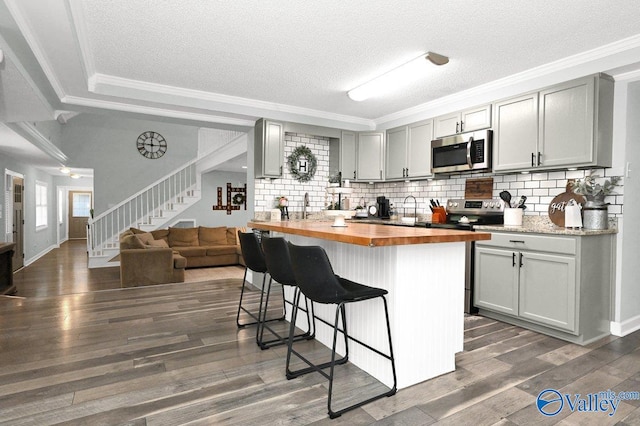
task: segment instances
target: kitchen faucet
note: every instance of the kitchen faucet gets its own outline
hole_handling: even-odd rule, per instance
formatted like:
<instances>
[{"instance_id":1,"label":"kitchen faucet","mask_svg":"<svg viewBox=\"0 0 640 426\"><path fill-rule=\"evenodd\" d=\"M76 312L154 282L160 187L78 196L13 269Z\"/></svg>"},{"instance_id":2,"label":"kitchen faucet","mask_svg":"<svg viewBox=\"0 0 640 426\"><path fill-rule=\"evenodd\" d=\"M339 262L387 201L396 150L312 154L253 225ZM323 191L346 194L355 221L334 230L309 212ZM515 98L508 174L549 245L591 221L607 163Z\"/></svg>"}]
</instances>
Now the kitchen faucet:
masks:
<instances>
[{"instance_id":1,"label":"kitchen faucet","mask_svg":"<svg viewBox=\"0 0 640 426\"><path fill-rule=\"evenodd\" d=\"M407 201L407 199L412 198L414 202L414 214L413 216L417 222L417 202L416 198L412 195L407 195L409 196L406 196L403 202L403 209L407 210L406 209L405 205Z\"/></svg>"},{"instance_id":2,"label":"kitchen faucet","mask_svg":"<svg viewBox=\"0 0 640 426\"><path fill-rule=\"evenodd\" d=\"M309 205L309 195L307 191L304 195L303 205L302 218L303 219L307 219L307 208Z\"/></svg>"}]
</instances>

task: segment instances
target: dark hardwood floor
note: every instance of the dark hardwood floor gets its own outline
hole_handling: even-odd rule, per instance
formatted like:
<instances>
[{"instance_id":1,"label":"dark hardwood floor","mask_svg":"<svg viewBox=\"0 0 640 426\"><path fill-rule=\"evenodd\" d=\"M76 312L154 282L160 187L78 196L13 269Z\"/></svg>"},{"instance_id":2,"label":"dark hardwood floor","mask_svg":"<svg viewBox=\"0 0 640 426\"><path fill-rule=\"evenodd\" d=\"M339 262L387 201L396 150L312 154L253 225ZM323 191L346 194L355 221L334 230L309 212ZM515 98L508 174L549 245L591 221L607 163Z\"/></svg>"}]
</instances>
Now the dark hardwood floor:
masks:
<instances>
[{"instance_id":1,"label":"dark hardwood floor","mask_svg":"<svg viewBox=\"0 0 640 426\"><path fill-rule=\"evenodd\" d=\"M576 425L640 424L640 399L620 401L614 416L601 412L572 412L567 405L555 417L545 417L536 409L536 397L543 389L552 388L573 397L607 390L640 392L640 331L621 338L608 338L585 348L476 315L465 318L465 351L457 355L455 371L400 391L394 396L369 404L331 421L326 415L326 380L314 373L289 381L284 376L285 348L279 347L261 351L255 343L255 327L238 330L234 322L241 281L236 269L223 279L120 290L117 268L87 271L85 248L71 241L16 274L19 297L0 297L0 424L155 425L199 424L284 425L328 424L339 425L426 425L430 424L479 425L571 424ZM341 369L339 387L350 389L340 393L337 403L373 390L379 383L349 363ZM312 341L301 344L319 358L329 353L325 347ZM221 276L213 271L200 270L194 280ZM259 292L250 292L250 300L256 304Z\"/></svg>"}]
</instances>

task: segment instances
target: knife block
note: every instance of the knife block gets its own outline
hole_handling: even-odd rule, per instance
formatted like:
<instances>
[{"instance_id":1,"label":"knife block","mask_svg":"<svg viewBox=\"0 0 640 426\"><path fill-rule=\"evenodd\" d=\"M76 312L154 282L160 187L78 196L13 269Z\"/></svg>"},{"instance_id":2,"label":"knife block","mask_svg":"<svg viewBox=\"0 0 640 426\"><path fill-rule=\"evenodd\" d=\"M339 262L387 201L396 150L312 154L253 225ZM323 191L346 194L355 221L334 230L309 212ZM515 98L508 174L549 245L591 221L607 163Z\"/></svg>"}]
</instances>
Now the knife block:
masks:
<instances>
[{"instance_id":1,"label":"knife block","mask_svg":"<svg viewBox=\"0 0 640 426\"><path fill-rule=\"evenodd\" d=\"M433 207L432 218L432 223L446 223L446 217L447 217L445 208L441 206L437 206L439 207Z\"/></svg>"}]
</instances>

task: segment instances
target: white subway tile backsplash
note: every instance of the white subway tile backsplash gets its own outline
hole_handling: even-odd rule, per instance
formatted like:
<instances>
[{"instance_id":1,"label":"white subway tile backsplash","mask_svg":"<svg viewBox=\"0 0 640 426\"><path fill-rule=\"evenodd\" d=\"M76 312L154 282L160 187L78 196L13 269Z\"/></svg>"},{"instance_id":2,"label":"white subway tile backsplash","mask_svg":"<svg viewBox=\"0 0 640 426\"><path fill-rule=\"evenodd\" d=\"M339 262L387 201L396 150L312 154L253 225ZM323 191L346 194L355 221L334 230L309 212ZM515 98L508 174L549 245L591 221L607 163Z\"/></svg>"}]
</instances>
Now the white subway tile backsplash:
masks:
<instances>
[{"instance_id":1,"label":"white subway tile backsplash","mask_svg":"<svg viewBox=\"0 0 640 426\"><path fill-rule=\"evenodd\" d=\"M551 180L558 180L558 179L562 180L566 179L566 172L564 171L558 171L556 172L549 172L548 175L548 179Z\"/></svg>"}]
</instances>

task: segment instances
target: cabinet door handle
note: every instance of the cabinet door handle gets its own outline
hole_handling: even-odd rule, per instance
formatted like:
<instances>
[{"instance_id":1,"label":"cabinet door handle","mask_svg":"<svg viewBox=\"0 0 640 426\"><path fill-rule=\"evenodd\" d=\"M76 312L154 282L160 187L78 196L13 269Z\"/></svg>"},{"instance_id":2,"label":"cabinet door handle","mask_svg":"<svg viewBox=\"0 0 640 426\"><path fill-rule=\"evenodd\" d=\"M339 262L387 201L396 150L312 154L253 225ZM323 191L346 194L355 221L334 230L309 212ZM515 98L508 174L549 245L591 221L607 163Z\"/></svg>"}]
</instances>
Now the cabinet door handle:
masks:
<instances>
[{"instance_id":1,"label":"cabinet door handle","mask_svg":"<svg viewBox=\"0 0 640 426\"><path fill-rule=\"evenodd\" d=\"M509 240L510 243L520 243L524 244L526 242L523 240Z\"/></svg>"},{"instance_id":2,"label":"cabinet door handle","mask_svg":"<svg viewBox=\"0 0 640 426\"><path fill-rule=\"evenodd\" d=\"M461 119L460 124L460 132L463 132L464 131L463 126L464 123Z\"/></svg>"},{"instance_id":3,"label":"cabinet door handle","mask_svg":"<svg viewBox=\"0 0 640 426\"><path fill-rule=\"evenodd\" d=\"M519 256L519 267L522 267L523 265L523 255L520 251Z\"/></svg>"},{"instance_id":4,"label":"cabinet door handle","mask_svg":"<svg viewBox=\"0 0 640 426\"><path fill-rule=\"evenodd\" d=\"M516 254L514 253L512 253L512 267L515 267L516 263Z\"/></svg>"},{"instance_id":5,"label":"cabinet door handle","mask_svg":"<svg viewBox=\"0 0 640 426\"><path fill-rule=\"evenodd\" d=\"M459 133L459 122L456 122L456 133Z\"/></svg>"},{"instance_id":6,"label":"cabinet door handle","mask_svg":"<svg viewBox=\"0 0 640 426\"><path fill-rule=\"evenodd\" d=\"M531 156L531 167L535 167L535 155L532 151Z\"/></svg>"},{"instance_id":7,"label":"cabinet door handle","mask_svg":"<svg viewBox=\"0 0 640 426\"><path fill-rule=\"evenodd\" d=\"M356 171L354 170L353 174L353 178L356 179Z\"/></svg>"},{"instance_id":8,"label":"cabinet door handle","mask_svg":"<svg viewBox=\"0 0 640 426\"><path fill-rule=\"evenodd\" d=\"M380 170L380 178L382 181L382 170Z\"/></svg>"},{"instance_id":9,"label":"cabinet door handle","mask_svg":"<svg viewBox=\"0 0 640 426\"><path fill-rule=\"evenodd\" d=\"M537 160L537 164L538 166L542 165L541 158L541 152L538 152Z\"/></svg>"},{"instance_id":10,"label":"cabinet door handle","mask_svg":"<svg viewBox=\"0 0 640 426\"><path fill-rule=\"evenodd\" d=\"M410 169L406 168L406 176L404 177L409 177L409 170Z\"/></svg>"}]
</instances>

